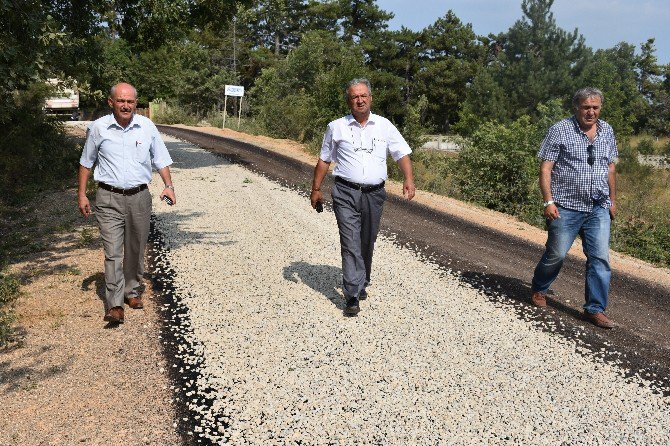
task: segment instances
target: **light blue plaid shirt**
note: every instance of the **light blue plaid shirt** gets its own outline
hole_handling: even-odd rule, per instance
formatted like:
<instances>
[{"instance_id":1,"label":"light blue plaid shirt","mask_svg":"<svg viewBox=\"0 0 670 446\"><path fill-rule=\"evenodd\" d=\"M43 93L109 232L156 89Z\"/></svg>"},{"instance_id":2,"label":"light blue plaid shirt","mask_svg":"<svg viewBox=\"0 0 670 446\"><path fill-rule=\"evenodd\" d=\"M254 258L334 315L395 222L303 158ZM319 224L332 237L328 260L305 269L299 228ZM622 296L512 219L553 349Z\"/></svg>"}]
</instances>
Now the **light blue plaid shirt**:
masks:
<instances>
[{"instance_id":1,"label":"light blue plaid shirt","mask_svg":"<svg viewBox=\"0 0 670 446\"><path fill-rule=\"evenodd\" d=\"M579 127L577 119L573 116L554 124L549 130L542 144L537 156L542 160L553 161L554 165L551 174L551 189L552 197L556 204L572 210L590 212L595 204L608 209L611 205L608 179L609 165L617 161L618 153L616 141L612 127L604 121L598 119L596 135L592 144L583 131ZM593 165L588 164L589 145L592 145Z\"/></svg>"},{"instance_id":2,"label":"light blue plaid shirt","mask_svg":"<svg viewBox=\"0 0 670 446\"><path fill-rule=\"evenodd\" d=\"M95 165L94 178L95 182L103 182L112 186L125 189L149 183L152 177L152 167L158 170L172 164L172 160L166 147L160 136L156 126L146 117L135 114L130 123L124 130L116 121L112 113L91 123L88 128L86 141L80 159L80 165L90 169Z\"/></svg>"}]
</instances>

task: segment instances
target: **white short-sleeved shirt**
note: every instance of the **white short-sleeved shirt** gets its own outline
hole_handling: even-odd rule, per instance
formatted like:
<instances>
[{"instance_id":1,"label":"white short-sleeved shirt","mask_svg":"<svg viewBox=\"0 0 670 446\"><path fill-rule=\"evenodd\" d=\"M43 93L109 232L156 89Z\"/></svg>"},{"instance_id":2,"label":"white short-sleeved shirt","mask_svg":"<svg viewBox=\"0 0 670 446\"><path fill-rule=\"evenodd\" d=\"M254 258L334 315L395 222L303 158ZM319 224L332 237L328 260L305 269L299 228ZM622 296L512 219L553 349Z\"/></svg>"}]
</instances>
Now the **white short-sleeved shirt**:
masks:
<instances>
[{"instance_id":1,"label":"white short-sleeved shirt","mask_svg":"<svg viewBox=\"0 0 670 446\"><path fill-rule=\"evenodd\" d=\"M387 118L371 113L365 126L361 126L351 114L328 123L321 148L320 157L325 162L337 162L332 175L357 183L367 185L375 185L387 180L387 168L386 159L389 153L396 162L412 152L410 147L395 126Z\"/></svg>"},{"instance_id":2,"label":"white short-sleeved shirt","mask_svg":"<svg viewBox=\"0 0 670 446\"><path fill-rule=\"evenodd\" d=\"M88 127L86 140L80 160L81 165L90 169L95 165L94 174L94 180L108 184L115 187L126 189L150 183L152 175L152 168L159 169L171 165L172 160L166 147L155 125L146 117L139 115L133 115L131 122L125 129L118 124L112 113L93 121Z\"/></svg>"}]
</instances>

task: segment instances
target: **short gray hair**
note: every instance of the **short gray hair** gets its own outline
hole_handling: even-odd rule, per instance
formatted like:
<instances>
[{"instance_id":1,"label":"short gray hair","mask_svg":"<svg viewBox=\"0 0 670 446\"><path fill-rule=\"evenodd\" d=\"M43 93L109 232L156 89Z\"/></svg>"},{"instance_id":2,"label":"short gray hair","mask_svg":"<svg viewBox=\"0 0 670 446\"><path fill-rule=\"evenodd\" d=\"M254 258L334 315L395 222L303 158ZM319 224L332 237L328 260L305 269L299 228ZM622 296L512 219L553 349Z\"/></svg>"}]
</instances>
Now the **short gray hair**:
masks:
<instances>
[{"instance_id":1,"label":"short gray hair","mask_svg":"<svg viewBox=\"0 0 670 446\"><path fill-rule=\"evenodd\" d=\"M574 109L577 110L579 106L585 99L593 97L599 97L601 101L601 104L604 103L604 96L602 92L598 89L593 87L586 87L578 90L574 95L572 99L572 104Z\"/></svg>"},{"instance_id":2,"label":"short gray hair","mask_svg":"<svg viewBox=\"0 0 670 446\"><path fill-rule=\"evenodd\" d=\"M350 88L356 85L363 84L367 87L370 93L371 96L372 94L372 90L371 85L368 79L366 78L355 78L348 82L344 92L345 100L349 100L348 92Z\"/></svg>"},{"instance_id":3,"label":"short gray hair","mask_svg":"<svg viewBox=\"0 0 670 446\"><path fill-rule=\"evenodd\" d=\"M109 97L113 98L114 96L115 98L116 89L118 85L125 84L131 87L134 93L136 99L137 97L137 92L136 88L132 85L128 83L124 82L120 82L111 87L110 90Z\"/></svg>"}]
</instances>

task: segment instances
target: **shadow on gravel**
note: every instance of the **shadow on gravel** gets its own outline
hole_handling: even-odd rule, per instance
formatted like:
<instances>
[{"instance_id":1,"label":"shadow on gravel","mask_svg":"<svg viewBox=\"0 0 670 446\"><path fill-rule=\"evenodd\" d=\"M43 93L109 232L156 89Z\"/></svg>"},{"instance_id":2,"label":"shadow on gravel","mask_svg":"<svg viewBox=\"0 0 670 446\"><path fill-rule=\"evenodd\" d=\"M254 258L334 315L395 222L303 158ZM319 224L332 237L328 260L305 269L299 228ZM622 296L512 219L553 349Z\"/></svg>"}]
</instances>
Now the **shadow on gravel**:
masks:
<instances>
[{"instance_id":1,"label":"shadow on gravel","mask_svg":"<svg viewBox=\"0 0 670 446\"><path fill-rule=\"evenodd\" d=\"M179 207L168 213L161 214L161 225L166 226L166 225L178 227L177 235L169 240L170 249L176 249L184 246L197 244L199 245L226 246L238 243L238 241L232 238L230 231L226 231L219 228L215 228L210 231L198 231L189 229L189 224L203 214L199 212L191 212L187 213L179 211ZM224 236L228 240L221 240Z\"/></svg>"},{"instance_id":2,"label":"shadow on gravel","mask_svg":"<svg viewBox=\"0 0 670 446\"><path fill-rule=\"evenodd\" d=\"M341 295L337 290L341 281L341 268L328 265L315 265L301 261L293 262L283 270L283 277L287 280L296 283L300 281L314 290L322 294L327 298L340 310L344 310L345 303Z\"/></svg>"},{"instance_id":3,"label":"shadow on gravel","mask_svg":"<svg viewBox=\"0 0 670 446\"><path fill-rule=\"evenodd\" d=\"M228 164L228 161L223 158L216 156L213 157L210 152L205 152L198 148L194 148L192 143L178 142L166 142L166 146L170 153L173 160L172 168L183 169L197 169L222 164ZM188 162L184 161L188 158Z\"/></svg>"},{"instance_id":4,"label":"shadow on gravel","mask_svg":"<svg viewBox=\"0 0 670 446\"><path fill-rule=\"evenodd\" d=\"M92 284L96 285L95 286L96 293L99 299L104 301L105 297L105 289L106 287L104 274L102 271L97 273L93 274L82 281L81 290L84 291L89 291Z\"/></svg>"},{"instance_id":5,"label":"shadow on gravel","mask_svg":"<svg viewBox=\"0 0 670 446\"><path fill-rule=\"evenodd\" d=\"M47 366L42 358L42 354L50 350L52 346L43 346L39 353L29 358L21 358L24 364L19 366L13 365L8 361L0 362L0 383L9 383L5 393L9 394L20 391L30 391L36 387L43 381L65 372L69 369L74 361L74 357L64 355L61 357L62 361L60 364L52 364Z\"/></svg>"}]
</instances>

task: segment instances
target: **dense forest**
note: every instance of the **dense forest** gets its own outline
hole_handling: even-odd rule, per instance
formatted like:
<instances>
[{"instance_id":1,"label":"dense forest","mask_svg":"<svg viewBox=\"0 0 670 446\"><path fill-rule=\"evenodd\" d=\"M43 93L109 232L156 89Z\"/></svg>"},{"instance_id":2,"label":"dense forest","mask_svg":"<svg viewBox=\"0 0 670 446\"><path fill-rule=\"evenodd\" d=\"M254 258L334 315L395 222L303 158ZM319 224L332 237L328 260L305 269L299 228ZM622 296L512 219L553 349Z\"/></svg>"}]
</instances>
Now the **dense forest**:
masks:
<instances>
[{"instance_id":1,"label":"dense forest","mask_svg":"<svg viewBox=\"0 0 670 446\"><path fill-rule=\"evenodd\" d=\"M0 75L3 101L15 101L13 93L26 89L37 80L51 78L76 80L90 107L102 101L110 85L122 79L138 86L141 103L161 99L200 116L223 106L224 84L243 85L250 93L248 113L277 135L306 138L322 131L324 122L342 112L341 90L345 79L366 74L373 82L376 109L402 127L414 108L419 107L419 125L432 132L455 132L468 135L484 122L510 123L527 114L535 121L539 106L566 108L572 93L580 86L593 85L603 89L607 99L604 116L622 136L645 132L654 135L670 134L670 67L657 64L653 38L641 43L621 42L613 48L595 51L588 47L577 29L567 32L556 23L551 12L553 0L522 0L523 16L509 29L482 37L450 11L423 30L389 31L388 24L393 15L379 8L374 0L272 0L250 1L214 0L144 0L100 1L27 0L2 2L1 38L3 57ZM278 109L286 119L275 123Z\"/></svg>"},{"instance_id":2,"label":"dense forest","mask_svg":"<svg viewBox=\"0 0 670 446\"><path fill-rule=\"evenodd\" d=\"M637 151L670 155L670 144L661 147L656 138L670 135L670 67L657 62L653 37L645 42L622 42L609 49L592 50L577 29L568 31L558 26L551 11L553 0L521 0L522 15L509 29L482 37L450 11L422 30L388 30L392 14L381 9L374 0L8 0L0 3L0 41L2 56L0 67L0 100L2 104L1 125L8 133L0 142L0 185L6 191L0 203L18 202L21 198L62 179L64 170L74 170L78 154L68 146L59 123L44 118L40 108L49 89L44 80L54 78L78 85L86 108L104 108L108 87L121 80L138 86L140 104L156 101L166 102L173 115L163 122L221 116L225 84L243 85L246 91L243 114L258 132L317 145L327 122L346 112L342 86L353 77L367 76L373 84L374 110L395 122L414 148L426 133L460 135L464 148L456 159L418 150L413 154L418 187L477 203L541 225L541 202L538 191L535 153L548 125L569 114L570 97L579 86L599 87L606 95L602 117L614 127L621 147L619 218L613 231L614 247L663 265L670 265L670 243L668 175L637 164Z\"/></svg>"}]
</instances>

